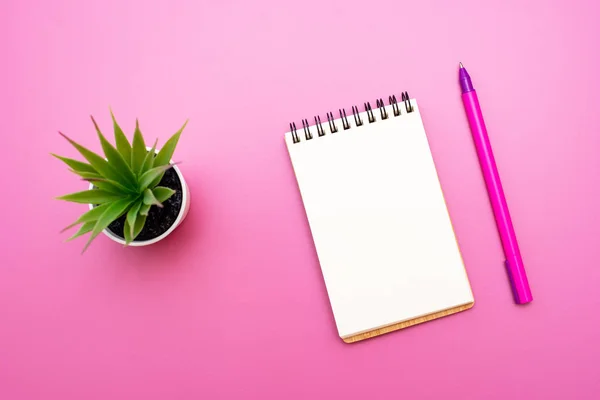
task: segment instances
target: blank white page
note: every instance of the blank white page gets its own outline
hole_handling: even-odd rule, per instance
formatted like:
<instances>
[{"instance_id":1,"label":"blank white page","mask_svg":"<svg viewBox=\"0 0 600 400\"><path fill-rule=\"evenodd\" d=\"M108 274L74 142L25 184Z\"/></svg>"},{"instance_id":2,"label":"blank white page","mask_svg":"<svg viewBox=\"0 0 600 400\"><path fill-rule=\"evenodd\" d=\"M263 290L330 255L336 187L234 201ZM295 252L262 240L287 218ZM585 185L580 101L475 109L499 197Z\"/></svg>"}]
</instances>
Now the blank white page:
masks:
<instances>
[{"instance_id":1,"label":"blank white page","mask_svg":"<svg viewBox=\"0 0 600 400\"><path fill-rule=\"evenodd\" d=\"M357 127L351 112L348 118L351 128L344 131L341 119L334 120L339 132L332 134L326 121L323 125L325 136L317 136L316 126L309 127L314 139L306 140L303 128L297 130L300 142L294 143L291 132L285 133L285 138L305 208L339 334L344 338L470 303L474 300L446 206L416 100L411 99L414 109L410 114L400 102L401 116L394 116L391 106L386 107L389 118L382 121L379 109L372 110L377 121L370 124L366 113L359 113L364 125Z\"/></svg>"}]
</instances>

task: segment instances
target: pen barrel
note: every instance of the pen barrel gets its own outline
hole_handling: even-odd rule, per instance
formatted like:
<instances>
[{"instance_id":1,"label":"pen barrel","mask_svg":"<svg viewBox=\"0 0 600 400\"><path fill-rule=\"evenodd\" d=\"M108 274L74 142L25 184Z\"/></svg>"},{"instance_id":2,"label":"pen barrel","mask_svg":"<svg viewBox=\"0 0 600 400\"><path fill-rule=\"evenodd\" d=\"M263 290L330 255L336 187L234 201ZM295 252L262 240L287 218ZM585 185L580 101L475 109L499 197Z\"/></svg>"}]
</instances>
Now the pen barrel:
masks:
<instances>
[{"instance_id":1,"label":"pen barrel","mask_svg":"<svg viewBox=\"0 0 600 400\"><path fill-rule=\"evenodd\" d=\"M524 264L521 256L512 222L489 139L476 92L474 90L462 94L462 97L484 179L496 221L506 259L505 264L512 288L516 304L523 304L532 301L532 296L525 271Z\"/></svg>"}]
</instances>

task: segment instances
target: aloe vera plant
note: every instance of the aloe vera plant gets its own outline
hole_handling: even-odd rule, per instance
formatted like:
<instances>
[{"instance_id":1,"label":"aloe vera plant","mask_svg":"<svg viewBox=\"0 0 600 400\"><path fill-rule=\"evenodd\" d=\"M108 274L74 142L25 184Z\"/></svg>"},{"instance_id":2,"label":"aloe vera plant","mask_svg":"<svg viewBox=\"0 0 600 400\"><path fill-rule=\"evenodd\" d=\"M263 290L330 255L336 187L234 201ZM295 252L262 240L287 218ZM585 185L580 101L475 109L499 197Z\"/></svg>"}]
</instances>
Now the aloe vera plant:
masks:
<instances>
[{"instance_id":1,"label":"aloe vera plant","mask_svg":"<svg viewBox=\"0 0 600 400\"><path fill-rule=\"evenodd\" d=\"M65 195L57 199L78 203L93 204L93 208L86 212L62 231L81 225L78 230L68 241L91 232L90 236L83 250L84 252L94 239L115 220L125 215L124 236L126 244L132 243L142 230L151 207L162 207L164 202L176 192L168 187L158 186L165 172L174 165L170 161L187 121L162 147L160 151L156 152L157 141L155 141L152 149L148 151L137 120L132 142L130 143L111 111L111 115L114 129L115 147L110 143L102 133L93 117L91 117L103 151L104 157L87 149L60 132L58 133L69 141L84 158L86 162L51 154L66 164L72 172L80 176L82 180L89 182L93 185L91 189Z\"/></svg>"}]
</instances>

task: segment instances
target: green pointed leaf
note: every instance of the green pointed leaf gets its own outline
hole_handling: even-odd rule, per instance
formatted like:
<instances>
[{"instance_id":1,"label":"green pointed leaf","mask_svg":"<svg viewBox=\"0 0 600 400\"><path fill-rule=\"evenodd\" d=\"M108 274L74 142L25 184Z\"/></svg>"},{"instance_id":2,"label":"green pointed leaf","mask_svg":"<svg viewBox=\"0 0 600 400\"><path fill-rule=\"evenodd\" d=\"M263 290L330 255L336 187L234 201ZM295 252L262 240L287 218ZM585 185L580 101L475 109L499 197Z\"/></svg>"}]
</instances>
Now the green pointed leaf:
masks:
<instances>
[{"instance_id":1,"label":"green pointed leaf","mask_svg":"<svg viewBox=\"0 0 600 400\"><path fill-rule=\"evenodd\" d=\"M143 203L147 205L155 205L161 208L164 206L156 199L152 190L148 189L147 188L144 192L143 199Z\"/></svg>"},{"instance_id":2,"label":"green pointed leaf","mask_svg":"<svg viewBox=\"0 0 600 400\"><path fill-rule=\"evenodd\" d=\"M61 233L81 223L92 222L96 221L102 214L110 205L110 203L104 203L93 208L82 215L78 218L75 222L61 230Z\"/></svg>"},{"instance_id":3,"label":"green pointed leaf","mask_svg":"<svg viewBox=\"0 0 600 400\"><path fill-rule=\"evenodd\" d=\"M129 197L121 199L110 204L110 205L102 214L96 222L92 231L92 233L82 252L84 252L95 238L114 221L124 214L135 200Z\"/></svg>"},{"instance_id":4,"label":"green pointed leaf","mask_svg":"<svg viewBox=\"0 0 600 400\"><path fill-rule=\"evenodd\" d=\"M124 197L101 189L91 189L93 190L88 190L65 195L57 198L57 199L62 200L79 203L90 204L101 204L118 200Z\"/></svg>"},{"instance_id":5,"label":"green pointed leaf","mask_svg":"<svg viewBox=\"0 0 600 400\"><path fill-rule=\"evenodd\" d=\"M147 216L151 207L151 204L142 204L140 208L139 215L142 216Z\"/></svg>"},{"instance_id":6,"label":"green pointed leaf","mask_svg":"<svg viewBox=\"0 0 600 400\"><path fill-rule=\"evenodd\" d=\"M127 214L126 221L127 223L125 231L129 230L128 234L131 238L130 242L132 239L133 241L133 234L136 218L137 220L140 209L144 202L140 200L135 203L130 209ZM126 228L129 227L128 229Z\"/></svg>"},{"instance_id":7,"label":"green pointed leaf","mask_svg":"<svg viewBox=\"0 0 600 400\"><path fill-rule=\"evenodd\" d=\"M77 173L82 172L92 173L96 173L96 171L92 165L69 158L64 157L51 153L51 155L67 164L73 171Z\"/></svg>"},{"instance_id":8,"label":"green pointed leaf","mask_svg":"<svg viewBox=\"0 0 600 400\"><path fill-rule=\"evenodd\" d=\"M173 164L169 164L156 167L153 168L141 175L139 179L139 186L140 190L144 190L149 187L151 187L150 184L158 177L162 176L163 173L177 163Z\"/></svg>"},{"instance_id":9,"label":"green pointed leaf","mask_svg":"<svg viewBox=\"0 0 600 400\"><path fill-rule=\"evenodd\" d=\"M169 164L173 155L181 134L189 121L187 120L180 129L165 143L157 155L154 161L154 167L165 165ZM159 174L147 187L153 187L159 184L164 174Z\"/></svg>"},{"instance_id":10,"label":"green pointed leaf","mask_svg":"<svg viewBox=\"0 0 600 400\"><path fill-rule=\"evenodd\" d=\"M123 181L123 179L131 185L134 186L136 185L136 178L129 165L123 158L121 154L104 136L101 132L96 122L92 116L91 118L97 133L103 149L104 153L110 165L124 178L120 180Z\"/></svg>"},{"instance_id":11,"label":"green pointed leaf","mask_svg":"<svg viewBox=\"0 0 600 400\"><path fill-rule=\"evenodd\" d=\"M176 191L172 189L165 187L160 186L156 187L152 190L155 198L161 203L162 203L168 199L174 194L176 193Z\"/></svg>"},{"instance_id":12,"label":"green pointed leaf","mask_svg":"<svg viewBox=\"0 0 600 400\"><path fill-rule=\"evenodd\" d=\"M151 169L153 166L156 153L156 148L158 140L157 138L151 150L147 152L147 153L141 167L140 174L141 175Z\"/></svg>"},{"instance_id":13,"label":"green pointed leaf","mask_svg":"<svg viewBox=\"0 0 600 400\"><path fill-rule=\"evenodd\" d=\"M137 191L125 186L118 182L104 178L86 178L82 180L84 180L91 183L98 188L103 189L112 193L124 195L131 194L137 194Z\"/></svg>"},{"instance_id":14,"label":"green pointed leaf","mask_svg":"<svg viewBox=\"0 0 600 400\"><path fill-rule=\"evenodd\" d=\"M155 159L154 164L156 166L160 166L169 164L173 155L181 134L189 121L186 120L182 127L172 136L167 141L162 147Z\"/></svg>"},{"instance_id":15,"label":"green pointed leaf","mask_svg":"<svg viewBox=\"0 0 600 400\"><path fill-rule=\"evenodd\" d=\"M90 179L105 179L100 175L96 173L84 172L79 172L72 169L69 171L72 172L79 176L83 179L85 180Z\"/></svg>"},{"instance_id":16,"label":"green pointed leaf","mask_svg":"<svg viewBox=\"0 0 600 400\"><path fill-rule=\"evenodd\" d=\"M133 230L130 225L128 221L126 219L124 226L124 237L126 244L127 245L128 245L133 241L132 234Z\"/></svg>"},{"instance_id":17,"label":"green pointed leaf","mask_svg":"<svg viewBox=\"0 0 600 400\"><path fill-rule=\"evenodd\" d=\"M92 231L94 226L95 226L95 222L85 222L75 234L66 240L66 242L68 242L82 235Z\"/></svg>"},{"instance_id":18,"label":"green pointed leaf","mask_svg":"<svg viewBox=\"0 0 600 400\"><path fill-rule=\"evenodd\" d=\"M108 179L116 181L122 180L121 175L103 158L97 154L82 146L77 143L62 133L60 132L58 133L71 143L83 156L94 168L99 174Z\"/></svg>"},{"instance_id":19,"label":"green pointed leaf","mask_svg":"<svg viewBox=\"0 0 600 400\"><path fill-rule=\"evenodd\" d=\"M113 123L116 147L119 152L128 165L132 164L131 163L131 153L132 149L130 144L127 138L121 128L118 124L114 115L111 108L110 112Z\"/></svg>"},{"instance_id":20,"label":"green pointed leaf","mask_svg":"<svg viewBox=\"0 0 600 400\"><path fill-rule=\"evenodd\" d=\"M141 171L141 167L144 161L147 151L143 136L139 128L139 123L136 118L136 126L134 134L132 148L131 165L133 172L137 174Z\"/></svg>"},{"instance_id":21,"label":"green pointed leaf","mask_svg":"<svg viewBox=\"0 0 600 400\"><path fill-rule=\"evenodd\" d=\"M136 219L134 229L133 236L132 240L135 240L142 230L145 224L147 217L146 215L141 215Z\"/></svg>"}]
</instances>

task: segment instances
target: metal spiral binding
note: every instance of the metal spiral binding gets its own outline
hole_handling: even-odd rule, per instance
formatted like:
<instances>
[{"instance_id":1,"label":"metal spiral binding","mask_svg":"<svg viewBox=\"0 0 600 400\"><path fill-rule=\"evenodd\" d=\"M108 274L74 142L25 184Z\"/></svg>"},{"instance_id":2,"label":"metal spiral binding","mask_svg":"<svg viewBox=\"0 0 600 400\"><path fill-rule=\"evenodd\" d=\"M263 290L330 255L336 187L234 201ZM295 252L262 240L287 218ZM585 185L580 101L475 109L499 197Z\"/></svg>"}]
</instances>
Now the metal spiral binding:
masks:
<instances>
[{"instance_id":1,"label":"metal spiral binding","mask_svg":"<svg viewBox=\"0 0 600 400\"><path fill-rule=\"evenodd\" d=\"M389 102L391 106L395 116L397 116L401 115L400 112L400 110L395 95L391 95L393 96L389 96Z\"/></svg>"},{"instance_id":2,"label":"metal spiral binding","mask_svg":"<svg viewBox=\"0 0 600 400\"><path fill-rule=\"evenodd\" d=\"M395 95L390 95L388 100L393 112L393 116L401 116L401 110L397 99ZM376 106L379 110L381 120L387 120L390 116L385 108L384 100L380 98L376 100ZM412 113L414 109L407 91L401 93L401 102L403 102L407 113ZM369 123L375 123L377 119L369 102L364 102L364 109L367 115ZM330 135L339 131L335 123L333 112L327 112L327 120L329 127ZM358 106L352 106L352 111L355 123L357 127L363 126L364 122L360 116L360 112ZM310 129L309 123L307 119L302 119L305 140L309 140L313 139L313 135ZM320 116L315 116L314 118L317 131L317 137L321 137L326 135L325 131L321 122ZM293 122L289 124L293 143L298 143L301 141L295 123ZM350 129L351 126L347 118L345 109L341 108L339 112L340 117L344 130Z\"/></svg>"},{"instance_id":3,"label":"metal spiral binding","mask_svg":"<svg viewBox=\"0 0 600 400\"><path fill-rule=\"evenodd\" d=\"M384 120L388 118L388 115L383 101L380 97L380 99L377 99L376 104L380 111L381 115L381 119Z\"/></svg>"},{"instance_id":4,"label":"metal spiral binding","mask_svg":"<svg viewBox=\"0 0 600 400\"><path fill-rule=\"evenodd\" d=\"M357 106L352 106L352 110L354 117L355 122L357 126L362 126L363 124L363 122L359 114L359 110Z\"/></svg>"},{"instance_id":5,"label":"metal spiral binding","mask_svg":"<svg viewBox=\"0 0 600 400\"><path fill-rule=\"evenodd\" d=\"M408 92L406 92L406 91L402 93L401 97L405 104L405 108L406 108L408 113L413 112L413 109Z\"/></svg>"},{"instance_id":6,"label":"metal spiral binding","mask_svg":"<svg viewBox=\"0 0 600 400\"><path fill-rule=\"evenodd\" d=\"M333 133L337 133L338 130L336 125L335 124L333 114L332 112L328 112L327 114L328 124L329 122L330 131Z\"/></svg>"},{"instance_id":7,"label":"metal spiral binding","mask_svg":"<svg viewBox=\"0 0 600 400\"><path fill-rule=\"evenodd\" d=\"M375 118L373 114L371 106L369 102L367 102L363 104L366 112L369 120L369 123L371 123L375 122Z\"/></svg>"},{"instance_id":8,"label":"metal spiral binding","mask_svg":"<svg viewBox=\"0 0 600 400\"><path fill-rule=\"evenodd\" d=\"M306 140L309 140L313 138L312 134L310 131L309 124L307 119L303 119L302 122L303 127L305 135Z\"/></svg>"},{"instance_id":9,"label":"metal spiral binding","mask_svg":"<svg viewBox=\"0 0 600 400\"><path fill-rule=\"evenodd\" d=\"M317 128L318 136L324 136L325 134L325 133L322 126L321 121L319 116L316 116L314 117L315 121L315 125Z\"/></svg>"},{"instance_id":10,"label":"metal spiral binding","mask_svg":"<svg viewBox=\"0 0 600 400\"><path fill-rule=\"evenodd\" d=\"M297 131L295 123L290 123L290 130L292 137L293 142L296 143L300 142Z\"/></svg>"},{"instance_id":11,"label":"metal spiral binding","mask_svg":"<svg viewBox=\"0 0 600 400\"><path fill-rule=\"evenodd\" d=\"M344 130L346 130L350 128L350 124L348 122L346 114L345 109L340 109L339 112L340 113L340 117L342 120Z\"/></svg>"}]
</instances>

